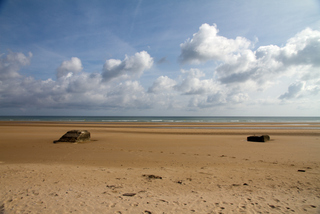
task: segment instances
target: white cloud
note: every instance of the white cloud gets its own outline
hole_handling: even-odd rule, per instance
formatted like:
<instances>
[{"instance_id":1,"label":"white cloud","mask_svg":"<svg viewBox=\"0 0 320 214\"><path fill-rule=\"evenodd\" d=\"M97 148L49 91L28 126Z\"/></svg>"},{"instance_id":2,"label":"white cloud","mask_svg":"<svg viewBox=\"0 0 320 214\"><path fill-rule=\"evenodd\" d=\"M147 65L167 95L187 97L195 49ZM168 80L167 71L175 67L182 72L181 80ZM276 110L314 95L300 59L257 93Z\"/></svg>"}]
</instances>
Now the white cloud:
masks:
<instances>
[{"instance_id":1,"label":"white cloud","mask_svg":"<svg viewBox=\"0 0 320 214\"><path fill-rule=\"evenodd\" d=\"M140 77L143 73L144 71L149 69L152 67L153 63L153 58L145 51L141 51L130 57L127 56L126 55L124 61L113 59L106 60L106 61L103 67L103 72L102 74L104 81L108 82L109 81L113 79L118 78L126 79L134 77Z\"/></svg>"},{"instance_id":2,"label":"white cloud","mask_svg":"<svg viewBox=\"0 0 320 214\"><path fill-rule=\"evenodd\" d=\"M304 81L306 87L303 93L301 91L300 96L308 96L313 94L317 94L317 88L315 82L320 81L320 32L307 28L288 40L286 44L282 47L275 45L271 45L258 47L255 51L251 49L253 44L245 38L239 36L235 39L231 39L218 35L218 30L216 25L211 26L207 24L203 24L193 36L193 38L180 45L181 49L180 61L184 63L203 63L210 60L219 61L220 64L214 69L214 75L215 79L201 79L194 77L187 77L176 88L187 94L202 94L212 92L213 94L208 97L206 101L208 103L216 101L223 103L223 100L218 92L225 85L227 86L228 96L232 96L232 90L237 88L241 94L244 91L254 91L258 90L263 91L276 83L278 79L283 77L294 78L296 82L300 82ZM295 90L302 89L300 84L294 83L289 87L288 91L281 94L279 99L287 99L296 97ZM246 100L249 94L245 93L244 99L236 98L233 100ZM227 99L229 103L232 99ZM198 104L203 102L196 101Z\"/></svg>"},{"instance_id":3,"label":"white cloud","mask_svg":"<svg viewBox=\"0 0 320 214\"><path fill-rule=\"evenodd\" d=\"M243 51L236 56L231 56L224 61L216 70L219 80L224 84L239 84L251 80L255 82L259 87L263 87L266 83L274 81L274 79L284 76L296 76L297 80L304 79L306 80L320 77L320 75L318 71L320 66L320 32L307 28L290 39L289 39L284 47L280 47L273 45L259 47L256 51L247 50Z\"/></svg>"},{"instance_id":4,"label":"white cloud","mask_svg":"<svg viewBox=\"0 0 320 214\"><path fill-rule=\"evenodd\" d=\"M211 93L214 91L216 91L215 84L212 79L200 79L205 77L205 74L201 71L198 69L183 70L182 68L181 73L186 75L186 77L182 79L181 83L176 85L175 88L177 91L181 92L185 95L201 95Z\"/></svg>"},{"instance_id":5,"label":"white cloud","mask_svg":"<svg viewBox=\"0 0 320 214\"><path fill-rule=\"evenodd\" d=\"M173 89L173 87L177 84L175 80L168 78L170 77L165 76L161 76L156 79L151 87L149 87L148 92L151 93L160 93L165 91L169 91Z\"/></svg>"},{"instance_id":6,"label":"white cloud","mask_svg":"<svg viewBox=\"0 0 320 214\"><path fill-rule=\"evenodd\" d=\"M149 98L143 87L136 81L127 81L120 83L111 88L110 89L107 96L107 101L108 103L113 105L114 108L123 108L128 109L132 108L136 109L145 108L149 108L152 102L149 101Z\"/></svg>"},{"instance_id":7,"label":"white cloud","mask_svg":"<svg viewBox=\"0 0 320 214\"><path fill-rule=\"evenodd\" d=\"M225 37L217 35L219 31L216 25L202 24L200 27L198 32L194 34L192 39L189 39L185 42L180 45L181 51L180 59L182 63L198 63L205 62L209 60L224 60L228 57L233 55L241 50L246 49L251 45L250 41L242 37L238 37L235 39L229 39Z\"/></svg>"},{"instance_id":8,"label":"white cloud","mask_svg":"<svg viewBox=\"0 0 320 214\"><path fill-rule=\"evenodd\" d=\"M285 77L288 79L295 79L296 82L288 86L288 91L281 93L279 90L279 99L284 100L303 97L307 99L311 96L317 96L319 89L316 82L320 82L320 75L319 71L320 63L320 32L307 28L288 40L286 44L282 47L271 45L258 47L255 51L250 49L250 42L244 38L239 38L235 40L229 39L217 35L218 31L217 27L204 24L199 29L192 39L187 41L181 45L181 52L180 59L182 62L195 63L205 62L209 60L221 61L215 69L214 78L205 79L202 75L202 79L191 75L182 80L183 81L174 88L183 92L187 95L207 95L190 98L189 106L204 108L208 108L219 105L228 105L244 103L250 101L250 96L247 92L263 91L269 87L277 83L278 79Z\"/></svg>"},{"instance_id":9,"label":"white cloud","mask_svg":"<svg viewBox=\"0 0 320 214\"><path fill-rule=\"evenodd\" d=\"M81 73L76 75L68 76L65 78L59 80L58 84L64 88L68 93L72 93L79 94L86 93L92 91L96 91L99 89L104 89L104 85L100 85L102 79L100 74L92 73L94 74L82 73Z\"/></svg>"},{"instance_id":10,"label":"white cloud","mask_svg":"<svg viewBox=\"0 0 320 214\"><path fill-rule=\"evenodd\" d=\"M3 91L0 95L0 107L18 107L22 106L27 108L32 107L52 109L66 109L71 108L76 110L83 109L91 110L100 109L131 109L148 108L151 102L148 101L148 96L143 87L136 81L127 81L116 84L107 85L102 83L102 77L98 74L81 73L67 78L61 78L56 81L50 79L45 81L41 80L36 80L30 77L26 77L20 80L9 81L0 85L0 91Z\"/></svg>"},{"instance_id":11,"label":"white cloud","mask_svg":"<svg viewBox=\"0 0 320 214\"><path fill-rule=\"evenodd\" d=\"M291 99L297 97L300 92L301 91L302 91L305 85L305 83L303 82L295 82L297 83L292 83L288 88L288 92L285 93L280 96L279 99Z\"/></svg>"},{"instance_id":12,"label":"white cloud","mask_svg":"<svg viewBox=\"0 0 320 214\"><path fill-rule=\"evenodd\" d=\"M211 106L212 105L219 105L227 103L227 97L226 93L224 93L221 91L218 92L213 94L208 95L206 101L201 104L203 107L207 105ZM207 104L204 104L205 103Z\"/></svg>"},{"instance_id":13,"label":"white cloud","mask_svg":"<svg viewBox=\"0 0 320 214\"><path fill-rule=\"evenodd\" d=\"M20 77L20 75L18 71L22 68L21 67L29 65L32 57L32 53L30 51L28 54L28 56L27 56L22 53L16 53L9 51L9 54L4 57L1 56L0 61L0 81L3 80L7 80L7 79Z\"/></svg>"},{"instance_id":14,"label":"white cloud","mask_svg":"<svg viewBox=\"0 0 320 214\"><path fill-rule=\"evenodd\" d=\"M311 65L315 67L320 67L320 31L316 31L306 27L306 29L297 34L292 38L288 40L286 46L282 48L278 58L279 61L283 61L285 65Z\"/></svg>"},{"instance_id":15,"label":"white cloud","mask_svg":"<svg viewBox=\"0 0 320 214\"><path fill-rule=\"evenodd\" d=\"M27 77L23 76L18 73L5 81L0 81L0 108L18 108L22 107L26 108L63 109L73 109L77 110L82 109L92 110L99 109L114 109L118 110L123 109L134 109L147 108L154 103L150 99L142 86L136 81L128 81L117 83L105 83L101 74L97 73L91 73L82 72L81 60L75 57L68 61L64 61L57 70L60 75L56 81L51 79L45 80L37 80L32 77ZM22 59L21 54L11 53L5 59L10 58L12 63L15 62L15 66L28 65L27 61ZM132 64L131 59L126 64Z\"/></svg>"},{"instance_id":16,"label":"white cloud","mask_svg":"<svg viewBox=\"0 0 320 214\"><path fill-rule=\"evenodd\" d=\"M195 109L199 108L201 109L219 107L223 106L228 107L232 107L233 108L237 106L250 100L250 96L246 93L236 92L231 91L226 88L222 87L220 87L220 89L207 95L203 96L194 96L190 98L189 103L189 107L191 107Z\"/></svg>"},{"instance_id":17,"label":"white cloud","mask_svg":"<svg viewBox=\"0 0 320 214\"><path fill-rule=\"evenodd\" d=\"M83 67L80 59L76 57L72 57L71 60L67 61L63 61L61 65L57 68L57 78L60 78L71 74L75 74L82 71Z\"/></svg>"},{"instance_id":18,"label":"white cloud","mask_svg":"<svg viewBox=\"0 0 320 214\"><path fill-rule=\"evenodd\" d=\"M246 93L237 93L230 96L230 101L233 103L241 103L245 102L249 100L249 95Z\"/></svg>"},{"instance_id":19,"label":"white cloud","mask_svg":"<svg viewBox=\"0 0 320 214\"><path fill-rule=\"evenodd\" d=\"M241 109L249 112L255 108L267 109L267 106L276 110L280 105L283 110L286 105L296 104L296 108L313 109L318 108L320 89L320 32L309 29L302 31L287 41L283 47L274 45L262 46L254 50L250 49L250 42L243 38L232 40L218 35L217 27L203 24L193 38L181 45L181 62L200 62L204 63L208 60L219 60L218 66L213 68L202 66L180 70L180 76L172 79L165 75L156 77L154 81L149 83L149 88L145 89L140 82L144 78L138 79L145 71L153 66L153 58L145 51L139 52L131 56L126 56L124 60L110 59L105 62L101 73L91 73L83 71L81 60L75 57L61 63L57 70L57 79L40 80L22 75L19 71L22 67L30 64L31 53L27 56L21 53L10 53L0 58L0 108L21 108L93 110L114 110L120 112L133 109L138 111L142 109L156 112L168 109L172 112L192 111L196 113L224 111L226 109L235 109L241 113ZM146 79L150 82L150 76Z\"/></svg>"}]
</instances>

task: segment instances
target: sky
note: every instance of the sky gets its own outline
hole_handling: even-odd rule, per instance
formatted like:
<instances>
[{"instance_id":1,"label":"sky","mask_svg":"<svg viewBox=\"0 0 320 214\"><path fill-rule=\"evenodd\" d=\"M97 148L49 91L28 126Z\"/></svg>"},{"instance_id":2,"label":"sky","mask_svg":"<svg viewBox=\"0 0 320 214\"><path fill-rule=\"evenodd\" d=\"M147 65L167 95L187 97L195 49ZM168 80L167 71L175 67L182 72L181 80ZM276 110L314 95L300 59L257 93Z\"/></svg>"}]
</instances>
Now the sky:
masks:
<instances>
[{"instance_id":1,"label":"sky","mask_svg":"<svg viewBox=\"0 0 320 214\"><path fill-rule=\"evenodd\" d=\"M92 0L48 0L0 0L0 115L57 115L116 116L320 116L320 0L315 0L242 0L163 0L159 1L141 0Z\"/></svg>"}]
</instances>

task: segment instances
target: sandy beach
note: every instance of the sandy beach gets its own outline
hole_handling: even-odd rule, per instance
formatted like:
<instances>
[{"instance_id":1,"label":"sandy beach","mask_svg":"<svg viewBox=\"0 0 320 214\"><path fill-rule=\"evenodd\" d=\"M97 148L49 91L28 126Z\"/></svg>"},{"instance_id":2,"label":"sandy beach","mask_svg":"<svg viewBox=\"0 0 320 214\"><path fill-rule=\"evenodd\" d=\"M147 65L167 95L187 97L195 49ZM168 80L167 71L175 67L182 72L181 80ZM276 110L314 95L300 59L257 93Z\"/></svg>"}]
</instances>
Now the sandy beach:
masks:
<instances>
[{"instance_id":1,"label":"sandy beach","mask_svg":"<svg viewBox=\"0 0 320 214\"><path fill-rule=\"evenodd\" d=\"M17 213L320 213L320 124L283 124L269 123L257 124L249 123L245 124L229 123L216 124L196 123L192 124L180 123L97 123L37 122L0 122L0 214ZM73 129L88 130L91 134L91 141L80 143L52 143L68 131ZM246 136L268 134L272 139L266 143L246 142Z\"/></svg>"}]
</instances>

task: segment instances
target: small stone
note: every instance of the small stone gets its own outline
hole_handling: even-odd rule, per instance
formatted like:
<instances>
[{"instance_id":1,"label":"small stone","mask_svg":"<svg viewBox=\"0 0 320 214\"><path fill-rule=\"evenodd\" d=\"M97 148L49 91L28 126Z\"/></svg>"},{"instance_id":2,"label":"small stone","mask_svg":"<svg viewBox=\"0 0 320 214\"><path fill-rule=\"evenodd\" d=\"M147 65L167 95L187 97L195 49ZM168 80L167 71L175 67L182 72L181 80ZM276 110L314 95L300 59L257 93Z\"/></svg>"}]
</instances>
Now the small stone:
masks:
<instances>
[{"instance_id":1,"label":"small stone","mask_svg":"<svg viewBox=\"0 0 320 214\"><path fill-rule=\"evenodd\" d=\"M305 170L298 170L298 172L305 172Z\"/></svg>"},{"instance_id":2,"label":"small stone","mask_svg":"<svg viewBox=\"0 0 320 214\"><path fill-rule=\"evenodd\" d=\"M136 193L124 193L123 196L127 196L132 197L136 195Z\"/></svg>"},{"instance_id":3,"label":"small stone","mask_svg":"<svg viewBox=\"0 0 320 214\"><path fill-rule=\"evenodd\" d=\"M162 177L161 176L151 175L153 174L149 175L144 174L143 177L147 177L149 179L162 179Z\"/></svg>"}]
</instances>

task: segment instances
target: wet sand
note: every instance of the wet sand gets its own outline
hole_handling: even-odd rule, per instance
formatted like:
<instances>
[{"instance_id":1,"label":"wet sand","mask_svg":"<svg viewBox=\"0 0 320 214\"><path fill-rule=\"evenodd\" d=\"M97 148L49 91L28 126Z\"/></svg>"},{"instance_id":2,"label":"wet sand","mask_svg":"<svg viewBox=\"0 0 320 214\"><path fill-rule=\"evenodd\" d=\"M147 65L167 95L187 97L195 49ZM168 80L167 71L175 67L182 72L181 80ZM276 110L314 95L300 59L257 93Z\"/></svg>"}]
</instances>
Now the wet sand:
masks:
<instances>
[{"instance_id":1,"label":"wet sand","mask_svg":"<svg viewBox=\"0 0 320 214\"><path fill-rule=\"evenodd\" d=\"M260 213L320 213L320 124L279 124L270 123L256 124L252 123L244 124L231 123L215 124L197 123L193 124L177 123L77 123L40 122L0 122L0 213ZM91 132L91 141L77 144L67 143L52 144L66 132L74 129L85 129ZM265 143L247 142L246 136L254 135L269 134L272 140Z\"/></svg>"}]
</instances>

